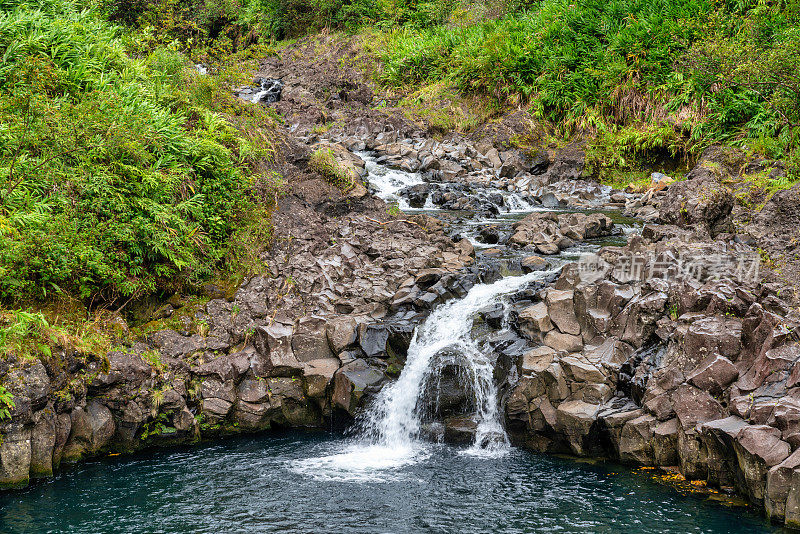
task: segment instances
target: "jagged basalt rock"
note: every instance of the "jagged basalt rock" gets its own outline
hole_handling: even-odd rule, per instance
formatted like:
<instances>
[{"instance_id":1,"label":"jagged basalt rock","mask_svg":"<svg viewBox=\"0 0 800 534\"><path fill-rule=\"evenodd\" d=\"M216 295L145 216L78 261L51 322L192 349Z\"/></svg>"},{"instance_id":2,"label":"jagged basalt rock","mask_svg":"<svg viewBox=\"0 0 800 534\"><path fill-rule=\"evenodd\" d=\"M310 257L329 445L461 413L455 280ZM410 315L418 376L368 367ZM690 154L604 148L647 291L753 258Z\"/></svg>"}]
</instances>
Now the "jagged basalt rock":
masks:
<instances>
[{"instance_id":1,"label":"jagged basalt rock","mask_svg":"<svg viewBox=\"0 0 800 534\"><path fill-rule=\"evenodd\" d=\"M627 247L605 247L597 258L564 268L554 287L540 293L541 300L520 311L516 326L523 335L543 346L526 353L517 363L520 379L510 393L506 408L507 424L514 441L545 451L584 455L599 454L637 465L677 466L686 478L704 480L714 486L732 488L767 510L774 519L790 524L797 517L796 458L800 425L800 345L797 338L800 317L785 305L778 305L774 288L741 270L739 275L716 264L750 257L753 252L734 240L710 242L685 233L644 232L650 239L634 238ZM770 313L755 301L775 303ZM679 270L679 259L694 266L689 270Z\"/></svg>"}]
</instances>

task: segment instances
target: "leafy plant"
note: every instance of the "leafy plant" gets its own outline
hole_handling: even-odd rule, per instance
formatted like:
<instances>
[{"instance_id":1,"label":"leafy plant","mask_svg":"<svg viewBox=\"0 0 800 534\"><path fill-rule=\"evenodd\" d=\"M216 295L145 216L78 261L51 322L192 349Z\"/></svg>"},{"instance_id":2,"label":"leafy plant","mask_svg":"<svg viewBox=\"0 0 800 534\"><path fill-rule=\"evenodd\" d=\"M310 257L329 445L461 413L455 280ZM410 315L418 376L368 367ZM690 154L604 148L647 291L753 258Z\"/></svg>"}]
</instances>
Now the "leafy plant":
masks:
<instances>
[{"instance_id":1,"label":"leafy plant","mask_svg":"<svg viewBox=\"0 0 800 534\"><path fill-rule=\"evenodd\" d=\"M0 421L8 419L11 419L11 410L15 407L15 403L13 399L13 396L4 386L0 385Z\"/></svg>"},{"instance_id":2,"label":"leafy plant","mask_svg":"<svg viewBox=\"0 0 800 534\"><path fill-rule=\"evenodd\" d=\"M161 47L134 59L120 29L104 20L99 12L64 0L0 2L0 54L5 59L0 67L0 299L44 299L54 293L75 295L88 301L118 303L160 290L173 291L208 278L227 254L228 240L241 224L241 214L262 199L273 177L261 172L262 162L271 158L271 141L264 126L273 122L260 107L241 103L215 81L192 74L184 57ZM212 107L237 114L240 129Z\"/></svg>"}]
</instances>

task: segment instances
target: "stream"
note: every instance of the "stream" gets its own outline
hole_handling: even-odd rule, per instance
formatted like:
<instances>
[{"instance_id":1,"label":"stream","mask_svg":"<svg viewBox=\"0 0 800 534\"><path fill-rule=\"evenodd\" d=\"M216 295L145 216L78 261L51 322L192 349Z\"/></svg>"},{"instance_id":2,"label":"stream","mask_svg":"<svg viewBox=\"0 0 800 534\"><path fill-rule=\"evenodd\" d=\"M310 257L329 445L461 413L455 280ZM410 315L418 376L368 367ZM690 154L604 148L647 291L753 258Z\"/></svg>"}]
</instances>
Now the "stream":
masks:
<instances>
[{"instance_id":1,"label":"stream","mask_svg":"<svg viewBox=\"0 0 800 534\"><path fill-rule=\"evenodd\" d=\"M685 495L657 483L644 474L603 462L578 462L514 449L506 436L495 377L492 337L475 327L476 318L488 307L502 308L500 336L507 330L514 294L553 275L565 263L608 242L623 240L625 232L636 231L634 222L616 218L624 232L602 242L582 243L549 258L546 270L524 274L516 268L523 255L500 244L489 245L480 241L480 226L491 223L502 233L528 212L545 210L513 192L483 191L487 198L502 196L502 205L490 216L446 213L436 209L428 199L422 208L412 208L399 192L407 187L426 183L420 175L384 167L366 154L369 183L377 195L407 211L437 212L449 218L450 231L476 244L478 262L505 261L504 278L472 287L464 297L438 306L414 332L404 368L396 381L386 386L349 433L291 432L235 438L185 449L144 453L126 458L108 458L75 466L49 481L0 497L0 533L72 532L132 532L556 532L773 532L768 522L744 509L728 508L697 495ZM442 443L442 422L437 419L443 400L434 392L445 368L461 368L458 377L470 398L471 439L461 447Z\"/></svg>"}]
</instances>

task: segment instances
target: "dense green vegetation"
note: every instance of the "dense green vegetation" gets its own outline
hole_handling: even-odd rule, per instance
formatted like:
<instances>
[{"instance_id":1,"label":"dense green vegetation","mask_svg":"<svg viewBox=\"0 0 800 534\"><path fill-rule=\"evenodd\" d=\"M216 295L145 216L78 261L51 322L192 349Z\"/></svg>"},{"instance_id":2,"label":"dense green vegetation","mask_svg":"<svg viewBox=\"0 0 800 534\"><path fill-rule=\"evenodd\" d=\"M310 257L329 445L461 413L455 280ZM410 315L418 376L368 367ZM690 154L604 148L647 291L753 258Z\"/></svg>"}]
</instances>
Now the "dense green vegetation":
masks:
<instances>
[{"instance_id":1,"label":"dense green vegetation","mask_svg":"<svg viewBox=\"0 0 800 534\"><path fill-rule=\"evenodd\" d=\"M573 2L566 0L496 0L485 2L458 0L197 0L192 4L179 4L172 0L149 2L109 3L111 16L131 20L195 47L210 36L225 43L226 49L235 49L261 39L292 37L328 28L368 33L365 42L383 63L377 72L378 81L419 97L407 104L431 107L428 114L444 126L474 126L486 116L486 111L524 106L560 140L578 135L590 139L588 157L594 167L632 169L644 161L678 157L688 159L713 142L741 146L768 157L786 159L792 179L778 186L786 186L798 176L800 132L800 2L796 0L627 0ZM442 100L471 96L481 109L475 117L460 117L452 110L441 117Z\"/></svg>"},{"instance_id":2,"label":"dense green vegetation","mask_svg":"<svg viewBox=\"0 0 800 534\"><path fill-rule=\"evenodd\" d=\"M0 177L0 298L9 303L66 294L90 302L120 305L128 299L161 290L178 290L207 278L227 255L232 237L246 225L248 216L274 181L263 165L271 157L270 138L264 130L273 120L257 107L239 105L221 81L195 75L184 56L122 32L86 4L61 0L39 2L0 0Z\"/></svg>"},{"instance_id":3,"label":"dense green vegetation","mask_svg":"<svg viewBox=\"0 0 800 534\"><path fill-rule=\"evenodd\" d=\"M561 135L580 133L597 134L597 149L591 153L602 165L627 166L631 156L657 152L684 155L716 141L746 146L772 157L797 160L796 150L800 137L800 3L793 0L769 3L743 1L726 3L715 0L624 0L577 2L562 0L544 0L528 10L477 23L396 28L390 32L380 52L386 64L380 79L397 87L444 82L464 93L479 93L502 103L528 106L535 116L556 126Z\"/></svg>"},{"instance_id":4,"label":"dense green vegetation","mask_svg":"<svg viewBox=\"0 0 800 534\"><path fill-rule=\"evenodd\" d=\"M24 323L16 309L62 297L83 307L117 307L148 294L191 290L212 277L253 268L272 230L265 222L281 182L270 170L274 120L264 108L238 102L230 93L230 84L246 81L251 71L243 59L263 57L274 41L330 29L363 34L366 51L379 61L374 71L377 81L401 94L410 112L425 114L444 129L473 127L507 109L527 109L551 140L587 139L589 166L630 172L649 160L680 157L689 159L711 143L733 144L787 162L788 177L758 184L770 190L791 186L800 174L800 0L623 0L572 2L564 0L191 0L96 0L0 0L0 330L11 332ZM217 76L198 77L189 58L213 63ZM460 98L470 110L448 108L440 102Z\"/></svg>"}]
</instances>

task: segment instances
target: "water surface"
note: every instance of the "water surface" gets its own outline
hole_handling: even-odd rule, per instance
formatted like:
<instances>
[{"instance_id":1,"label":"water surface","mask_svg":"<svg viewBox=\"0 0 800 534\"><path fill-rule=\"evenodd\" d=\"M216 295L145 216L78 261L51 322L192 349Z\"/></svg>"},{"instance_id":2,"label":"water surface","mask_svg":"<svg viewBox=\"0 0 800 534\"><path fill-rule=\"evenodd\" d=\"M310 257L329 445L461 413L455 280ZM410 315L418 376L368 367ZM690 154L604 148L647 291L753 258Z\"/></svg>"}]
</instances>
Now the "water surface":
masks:
<instances>
[{"instance_id":1,"label":"water surface","mask_svg":"<svg viewBox=\"0 0 800 534\"><path fill-rule=\"evenodd\" d=\"M634 532L639 533L746 533L775 532L761 517L742 509L730 509L696 496L684 496L645 477L612 465L579 463L517 450L499 458L475 457L447 445L423 445L405 464L363 466L373 477L350 477L357 466L335 466L323 460L345 452L352 444L338 434L293 432L234 438L180 450L160 451L85 463L27 489L0 496L0 532L7 533L203 533L259 533L263 532L332 533L424 532L443 533ZM357 456L345 455L347 461L359 462Z\"/></svg>"}]
</instances>

